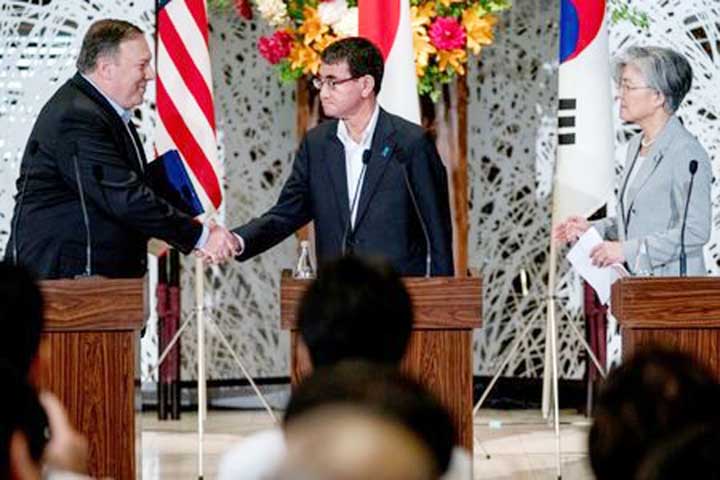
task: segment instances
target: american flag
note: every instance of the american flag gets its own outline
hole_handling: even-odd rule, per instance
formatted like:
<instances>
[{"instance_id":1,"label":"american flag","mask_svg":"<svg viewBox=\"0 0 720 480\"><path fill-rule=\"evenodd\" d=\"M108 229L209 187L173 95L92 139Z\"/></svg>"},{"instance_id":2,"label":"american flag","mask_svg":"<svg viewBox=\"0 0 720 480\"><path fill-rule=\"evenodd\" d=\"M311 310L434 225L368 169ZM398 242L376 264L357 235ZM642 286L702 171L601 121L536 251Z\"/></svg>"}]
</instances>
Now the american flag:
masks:
<instances>
[{"instance_id":1,"label":"american flag","mask_svg":"<svg viewBox=\"0 0 720 480\"><path fill-rule=\"evenodd\" d=\"M216 130L208 40L207 8L205 0L159 0L157 4L157 67L156 92L158 119L155 135L155 152L161 155L172 150L177 150L186 166L188 173L206 213L214 212L222 202L216 144Z\"/></svg>"}]
</instances>

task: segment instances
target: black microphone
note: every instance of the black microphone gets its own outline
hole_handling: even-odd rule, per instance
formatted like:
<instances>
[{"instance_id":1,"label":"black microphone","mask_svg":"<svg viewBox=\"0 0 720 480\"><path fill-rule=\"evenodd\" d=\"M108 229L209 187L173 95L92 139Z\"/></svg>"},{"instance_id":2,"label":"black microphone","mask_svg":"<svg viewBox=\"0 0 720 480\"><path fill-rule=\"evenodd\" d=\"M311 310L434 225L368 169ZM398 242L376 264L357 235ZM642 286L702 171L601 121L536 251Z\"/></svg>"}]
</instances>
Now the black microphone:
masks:
<instances>
[{"instance_id":1,"label":"black microphone","mask_svg":"<svg viewBox=\"0 0 720 480\"><path fill-rule=\"evenodd\" d=\"M426 245L426 264L425 277L430 277L432 272L431 273L432 258L430 237L428 231L427 226L420 211L407 171L407 159L404 154L404 152L400 152L396 158L401 167L406 186L422 229Z\"/></svg>"},{"instance_id":2,"label":"black microphone","mask_svg":"<svg viewBox=\"0 0 720 480\"><path fill-rule=\"evenodd\" d=\"M25 176L21 190L18 197L16 214L13 220L12 232L13 242L12 249L14 265L18 265L17 256L17 241L19 221L22 213L22 206L28 182L31 172L31 164L39 148L39 142L34 139L29 141L27 148L27 153L29 156L27 162Z\"/></svg>"},{"instance_id":3,"label":"black microphone","mask_svg":"<svg viewBox=\"0 0 720 480\"><path fill-rule=\"evenodd\" d=\"M691 176L686 200L681 231L681 240L680 238L681 247L679 261L679 273L680 277L687 277L687 260L685 248L685 232L690 199L694 181L694 177L697 171L698 165L697 160L691 160L689 163L689 171Z\"/></svg>"},{"instance_id":4,"label":"black microphone","mask_svg":"<svg viewBox=\"0 0 720 480\"><path fill-rule=\"evenodd\" d=\"M92 276L92 243L89 218L85 198L83 186L81 179L79 166L78 153L78 147L77 142L72 142L72 154L76 183L78 190L85 229L86 237L86 260L85 271L81 276Z\"/></svg>"},{"instance_id":5,"label":"black microphone","mask_svg":"<svg viewBox=\"0 0 720 480\"><path fill-rule=\"evenodd\" d=\"M343 257L347 253L352 253L353 251L352 244L348 250L348 243L354 244L354 235L352 221L352 217L358 202L361 187L371 156L371 151L367 149L363 151L362 159L363 165L356 186L352 201L350 206L350 210L347 224L346 225L342 240L342 253Z\"/></svg>"}]
</instances>

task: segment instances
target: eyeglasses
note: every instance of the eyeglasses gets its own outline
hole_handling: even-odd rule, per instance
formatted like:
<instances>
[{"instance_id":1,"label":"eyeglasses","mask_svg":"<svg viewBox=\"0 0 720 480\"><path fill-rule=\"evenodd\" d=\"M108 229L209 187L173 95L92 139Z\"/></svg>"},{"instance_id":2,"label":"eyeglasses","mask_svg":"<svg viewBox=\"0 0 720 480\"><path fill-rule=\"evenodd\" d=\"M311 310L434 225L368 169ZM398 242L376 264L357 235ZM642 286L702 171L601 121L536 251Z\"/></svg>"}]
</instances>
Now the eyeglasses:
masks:
<instances>
[{"instance_id":1,"label":"eyeglasses","mask_svg":"<svg viewBox=\"0 0 720 480\"><path fill-rule=\"evenodd\" d=\"M318 90L322 89L323 85L327 85L330 90L334 90L337 86L350 81L355 80L360 77L351 77L344 79L336 79L332 77L323 79L319 77L313 77L312 82L313 87Z\"/></svg>"},{"instance_id":2,"label":"eyeglasses","mask_svg":"<svg viewBox=\"0 0 720 480\"><path fill-rule=\"evenodd\" d=\"M633 86L628 84L622 83L618 84L616 84L616 89L619 94L622 94L626 92L631 92L637 90L641 90L646 89L655 90L655 88L647 86Z\"/></svg>"}]
</instances>

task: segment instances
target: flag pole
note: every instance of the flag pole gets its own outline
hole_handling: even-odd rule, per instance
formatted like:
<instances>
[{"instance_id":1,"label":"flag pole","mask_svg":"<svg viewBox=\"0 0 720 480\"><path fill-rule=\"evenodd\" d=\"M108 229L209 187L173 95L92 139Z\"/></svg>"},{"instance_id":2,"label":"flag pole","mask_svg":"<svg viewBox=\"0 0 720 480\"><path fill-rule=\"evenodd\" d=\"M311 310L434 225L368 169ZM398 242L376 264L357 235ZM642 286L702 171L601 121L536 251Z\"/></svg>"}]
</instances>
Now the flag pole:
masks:
<instances>
[{"instance_id":1,"label":"flag pole","mask_svg":"<svg viewBox=\"0 0 720 480\"><path fill-rule=\"evenodd\" d=\"M544 388L549 384L552 391L553 413L553 423L556 445L556 468L558 480L561 478L561 442L559 420L559 374L558 370L557 325L555 299L555 292L557 261L556 262L557 253L556 244L552 239L551 234L550 245L550 257L548 277L547 308L547 323L549 328L546 329L545 355L546 357L544 382ZM549 383L547 377L548 369L547 365L548 349L549 353L551 366L551 378ZM543 407L547 397L546 387L543 391ZM551 230L554 225L555 214L553 213L551 217Z\"/></svg>"},{"instance_id":2,"label":"flag pole","mask_svg":"<svg viewBox=\"0 0 720 480\"><path fill-rule=\"evenodd\" d=\"M206 413L206 390L205 367L205 339L204 316L204 266L201 258L196 257L195 262L195 294L197 329L197 349L198 359L197 368L198 396L197 394L198 446L197 451L198 479L202 480L204 473L203 457L204 445L204 425Z\"/></svg>"}]
</instances>

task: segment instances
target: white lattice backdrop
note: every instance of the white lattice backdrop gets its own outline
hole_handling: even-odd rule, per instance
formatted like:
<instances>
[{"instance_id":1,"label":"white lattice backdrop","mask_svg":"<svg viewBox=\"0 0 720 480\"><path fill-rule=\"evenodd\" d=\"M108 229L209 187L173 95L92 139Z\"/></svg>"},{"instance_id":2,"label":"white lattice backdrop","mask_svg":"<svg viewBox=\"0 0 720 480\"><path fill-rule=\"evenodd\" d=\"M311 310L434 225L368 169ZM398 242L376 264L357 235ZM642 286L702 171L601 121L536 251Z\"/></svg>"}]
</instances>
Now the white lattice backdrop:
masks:
<instances>
[{"instance_id":1,"label":"white lattice backdrop","mask_svg":"<svg viewBox=\"0 0 720 480\"><path fill-rule=\"evenodd\" d=\"M485 327L475 335L476 373L490 374L504 349L534 315L543 316L542 301L547 270L550 189L555 148L558 0L517 0L499 27L496 45L485 51L482 60L472 65L469 78L470 213L470 262L485 274ZM271 69L255 53L256 40L264 31L260 24L212 14L211 44L221 155L225 160L226 205L222 214L231 226L244 222L273 203L290 165L295 144L295 102L292 88L279 85ZM0 222L0 246L6 243L20 154L38 110L53 91L74 72L73 64L82 34L93 20L104 17L125 18L152 32L154 19L152 2L54 0L40 6L21 1L3 0L0 4ZM238 354L253 374L263 376L287 375L287 341L278 328L278 272L293 265L296 243L292 238L271 252L244 264L233 264L209 272L208 305ZM645 0L632 3L650 13L652 28L644 33L625 23L611 27L611 44L613 51L632 43L651 43L677 47L691 59L696 72L694 88L680 113L689 129L698 135L714 160L717 150L718 99L712 84L717 82L718 8L714 0L658 2ZM562 376L575 379L583 373L578 344L565 325L567 320L577 321L580 303L578 282L572 275L561 275L556 295L570 300L562 302L560 338ZM538 375L543 361L544 321L538 322L507 372L514 375ZM217 340L209 336L210 378L240 378L240 373ZM183 378L194 378L194 328L183 337ZM143 344L144 371L156 356L153 318ZM152 133L153 107L151 98L137 120L145 137ZM188 315L192 300L191 276L183 275L183 311ZM717 228L707 254L714 274L718 272ZM624 130L619 126L618 173L622 170ZM720 197L714 192L716 212ZM707 55L702 47L710 48L713 56Z\"/></svg>"}]
</instances>

